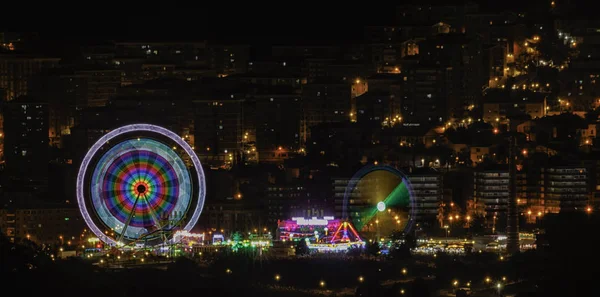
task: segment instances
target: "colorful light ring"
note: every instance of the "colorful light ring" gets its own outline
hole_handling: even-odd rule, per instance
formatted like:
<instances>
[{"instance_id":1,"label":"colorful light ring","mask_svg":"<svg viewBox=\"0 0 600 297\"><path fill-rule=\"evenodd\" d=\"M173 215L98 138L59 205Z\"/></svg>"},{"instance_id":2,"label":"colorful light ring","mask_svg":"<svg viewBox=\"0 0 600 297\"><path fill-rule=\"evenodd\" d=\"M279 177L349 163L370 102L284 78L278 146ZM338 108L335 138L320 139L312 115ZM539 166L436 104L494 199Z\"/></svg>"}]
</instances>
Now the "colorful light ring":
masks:
<instances>
[{"instance_id":1,"label":"colorful light ring","mask_svg":"<svg viewBox=\"0 0 600 297\"><path fill-rule=\"evenodd\" d=\"M182 220L186 216L185 225L180 229L188 231L197 223L204 204L205 190L204 174L199 160L190 146L176 134L164 128L148 124L134 124L115 129L102 137L95 143L83 159L77 178L77 197L80 210L85 221L95 235L109 245L118 245L117 240L132 241L147 233L168 226L161 226L158 222L168 217L172 221ZM88 168L95 157L103 146L116 137L135 132L151 132L172 140L190 157L196 174L192 176L180 157L175 151L159 141L145 138L124 140L104 153L93 169L92 174L87 174ZM105 226L113 230L116 236L109 236L100 229L89 213L94 213ZM196 184L197 191L193 192ZM194 199L196 203L191 205ZM192 197L196 193L197 197Z\"/></svg>"},{"instance_id":2,"label":"colorful light ring","mask_svg":"<svg viewBox=\"0 0 600 297\"><path fill-rule=\"evenodd\" d=\"M161 228L160 221L170 220L177 221L181 220L180 214L186 213L191 201L191 192L192 186L189 174L182 160L172 149L157 141L143 138L136 140L126 140L116 145L106 152L98 162L92 176L91 196L94 209L104 224L120 234L125 230L124 236L129 239L135 239L145 234Z\"/></svg>"}]
</instances>

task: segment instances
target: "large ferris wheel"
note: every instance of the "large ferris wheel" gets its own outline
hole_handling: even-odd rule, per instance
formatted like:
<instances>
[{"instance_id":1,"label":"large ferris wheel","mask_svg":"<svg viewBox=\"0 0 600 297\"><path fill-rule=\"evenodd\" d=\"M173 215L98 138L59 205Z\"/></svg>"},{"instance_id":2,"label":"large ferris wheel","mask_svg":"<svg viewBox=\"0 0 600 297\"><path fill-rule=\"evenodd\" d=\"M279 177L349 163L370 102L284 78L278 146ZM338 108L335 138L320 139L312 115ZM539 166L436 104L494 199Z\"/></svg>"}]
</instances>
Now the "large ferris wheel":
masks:
<instances>
[{"instance_id":1,"label":"large ferris wheel","mask_svg":"<svg viewBox=\"0 0 600 297\"><path fill-rule=\"evenodd\" d=\"M198 220L204 204L205 194L205 179L201 164L193 150L181 137L169 130L159 126L148 124L133 124L118 128L101 137L91 148L83 159L77 178L77 198L81 214L92 232L104 242L112 246L117 246L140 242L149 245L167 242L177 230L190 231Z\"/></svg>"},{"instance_id":2,"label":"large ferris wheel","mask_svg":"<svg viewBox=\"0 0 600 297\"><path fill-rule=\"evenodd\" d=\"M409 179L402 171L390 166L367 165L358 171L349 181L344 194L342 210L342 217L353 224L362 234L380 237L383 234L389 234L396 230L408 235L414 228L416 217L416 205L415 196Z\"/></svg>"}]
</instances>

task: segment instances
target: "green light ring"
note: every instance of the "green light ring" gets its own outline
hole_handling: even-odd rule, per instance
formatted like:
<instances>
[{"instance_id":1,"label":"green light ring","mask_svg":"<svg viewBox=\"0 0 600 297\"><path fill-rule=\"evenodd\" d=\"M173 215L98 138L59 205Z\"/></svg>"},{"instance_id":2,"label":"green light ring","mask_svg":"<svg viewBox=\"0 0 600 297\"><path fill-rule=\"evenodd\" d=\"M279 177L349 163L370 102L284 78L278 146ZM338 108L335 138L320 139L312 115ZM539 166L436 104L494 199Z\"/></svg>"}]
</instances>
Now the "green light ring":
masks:
<instances>
[{"instance_id":1,"label":"green light ring","mask_svg":"<svg viewBox=\"0 0 600 297\"><path fill-rule=\"evenodd\" d=\"M401 171L393 167L385 165L367 165L358 171L350 180L346 188L343 200L342 217L345 221L349 219L348 210L348 202L350 195L360 181L368 174L377 171L386 171L395 175L396 176L401 178L403 185L404 183L409 194L409 219L403 231L406 235L414 229L416 210L416 206L415 195L410 182L406 175Z\"/></svg>"}]
</instances>

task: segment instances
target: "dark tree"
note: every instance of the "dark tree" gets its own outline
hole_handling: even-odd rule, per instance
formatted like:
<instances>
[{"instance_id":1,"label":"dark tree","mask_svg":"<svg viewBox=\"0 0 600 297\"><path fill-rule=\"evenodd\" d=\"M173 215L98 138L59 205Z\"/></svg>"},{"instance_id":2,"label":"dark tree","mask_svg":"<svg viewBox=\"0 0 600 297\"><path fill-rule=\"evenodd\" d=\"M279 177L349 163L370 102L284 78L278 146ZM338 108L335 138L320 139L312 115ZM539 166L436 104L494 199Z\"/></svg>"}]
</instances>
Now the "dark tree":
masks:
<instances>
[{"instance_id":1,"label":"dark tree","mask_svg":"<svg viewBox=\"0 0 600 297\"><path fill-rule=\"evenodd\" d=\"M295 248L295 252L297 256L299 256L306 255L310 253L310 251L307 244L305 240L299 240L296 245Z\"/></svg>"},{"instance_id":2,"label":"dark tree","mask_svg":"<svg viewBox=\"0 0 600 297\"><path fill-rule=\"evenodd\" d=\"M366 245L366 251L368 255L374 256L378 256L380 253L380 246L378 242L374 241L372 242L367 242Z\"/></svg>"}]
</instances>

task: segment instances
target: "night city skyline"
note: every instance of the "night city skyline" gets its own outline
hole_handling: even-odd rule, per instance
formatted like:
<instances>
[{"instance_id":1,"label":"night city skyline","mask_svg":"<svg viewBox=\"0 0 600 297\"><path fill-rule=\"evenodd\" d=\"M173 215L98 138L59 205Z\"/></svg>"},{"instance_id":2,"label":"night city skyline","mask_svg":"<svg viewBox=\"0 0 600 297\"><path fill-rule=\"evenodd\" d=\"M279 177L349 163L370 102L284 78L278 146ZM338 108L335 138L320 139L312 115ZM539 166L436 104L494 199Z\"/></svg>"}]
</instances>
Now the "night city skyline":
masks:
<instances>
[{"instance_id":1,"label":"night city skyline","mask_svg":"<svg viewBox=\"0 0 600 297\"><path fill-rule=\"evenodd\" d=\"M599 295L592 268L600 264L597 248L600 213L600 25L593 2L566 0L502 1L415 1L321 4L289 3L164 4L133 9L108 5L91 6L86 13L37 9L39 17L8 12L0 18L0 259L1 295L169 296L173 295L246 296L399 296L437 297L530 296L541 297Z\"/></svg>"}]
</instances>

